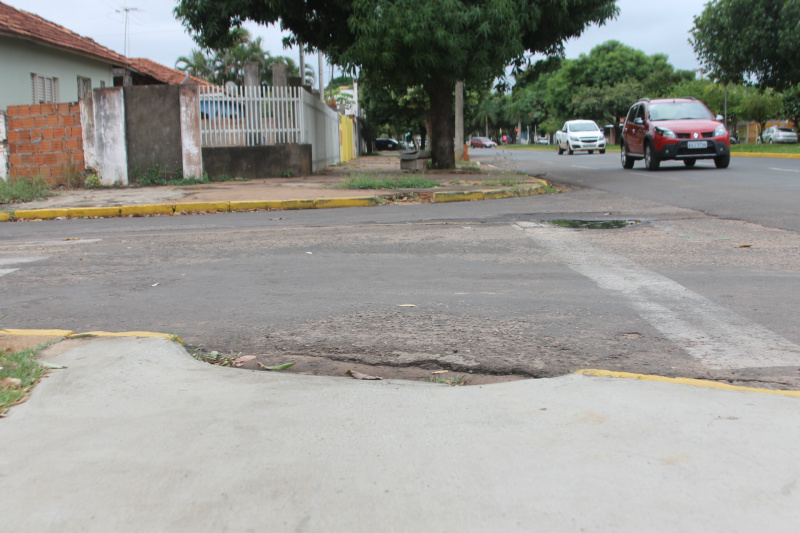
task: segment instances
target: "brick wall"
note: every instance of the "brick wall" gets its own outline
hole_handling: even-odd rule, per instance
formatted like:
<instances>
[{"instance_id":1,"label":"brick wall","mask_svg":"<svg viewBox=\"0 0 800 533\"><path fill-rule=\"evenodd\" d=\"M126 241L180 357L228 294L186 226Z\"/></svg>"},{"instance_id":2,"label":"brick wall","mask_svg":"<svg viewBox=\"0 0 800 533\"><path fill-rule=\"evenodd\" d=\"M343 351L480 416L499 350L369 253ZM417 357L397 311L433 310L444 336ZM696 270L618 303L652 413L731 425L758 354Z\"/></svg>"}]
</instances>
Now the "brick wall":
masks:
<instances>
[{"instance_id":1,"label":"brick wall","mask_svg":"<svg viewBox=\"0 0 800 533\"><path fill-rule=\"evenodd\" d=\"M53 185L64 183L68 178L84 172L84 159L79 104L74 103L11 106L7 107L8 129L8 161L10 178L25 178L41 176Z\"/></svg>"}]
</instances>

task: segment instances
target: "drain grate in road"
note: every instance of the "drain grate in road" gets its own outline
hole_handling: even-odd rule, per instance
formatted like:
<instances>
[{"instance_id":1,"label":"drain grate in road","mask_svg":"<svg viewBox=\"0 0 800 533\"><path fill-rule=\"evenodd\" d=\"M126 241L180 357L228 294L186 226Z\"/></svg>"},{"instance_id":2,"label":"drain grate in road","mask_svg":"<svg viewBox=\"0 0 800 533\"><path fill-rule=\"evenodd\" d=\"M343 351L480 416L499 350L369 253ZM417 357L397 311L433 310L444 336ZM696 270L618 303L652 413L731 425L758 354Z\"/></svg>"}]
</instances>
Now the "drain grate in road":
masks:
<instances>
[{"instance_id":1,"label":"drain grate in road","mask_svg":"<svg viewBox=\"0 0 800 533\"><path fill-rule=\"evenodd\" d=\"M560 227L587 229L617 229L631 226L640 222L639 220L622 220L618 219L612 220L590 220L568 219L554 219L547 222Z\"/></svg>"}]
</instances>

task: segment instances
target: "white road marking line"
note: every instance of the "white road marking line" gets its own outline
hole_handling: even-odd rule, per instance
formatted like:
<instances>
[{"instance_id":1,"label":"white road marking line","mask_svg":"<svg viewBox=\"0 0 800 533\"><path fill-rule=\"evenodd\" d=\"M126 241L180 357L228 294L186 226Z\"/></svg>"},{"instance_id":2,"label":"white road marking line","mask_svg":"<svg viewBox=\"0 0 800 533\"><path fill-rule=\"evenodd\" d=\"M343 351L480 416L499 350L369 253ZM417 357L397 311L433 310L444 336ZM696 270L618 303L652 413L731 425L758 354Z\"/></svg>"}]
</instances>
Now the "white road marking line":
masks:
<instances>
[{"instance_id":1,"label":"white road marking line","mask_svg":"<svg viewBox=\"0 0 800 533\"><path fill-rule=\"evenodd\" d=\"M596 167L592 167L579 165L571 165L572 167L577 168L593 170L597 170L597 168Z\"/></svg>"},{"instance_id":2,"label":"white road marking line","mask_svg":"<svg viewBox=\"0 0 800 533\"><path fill-rule=\"evenodd\" d=\"M16 264L33 262L43 260L48 258L45 257L14 257L4 258L0 257L0 265L9 265Z\"/></svg>"},{"instance_id":3,"label":"white road marking line","mask_svg":"<svg viewBox=\"0 0 800 533\"><path fill-rule=\"evenodd\" d=\"M3 275L9 274L19 269L0 269L0 277L5 276Z\"/></svg>"},{"instance_id":4,"label":"white road marking line","mask_svg":"<svg viewBox=\"0 0 800 533\"><path fill-rule=\"evenodd\" d=\"M682 286L666 277L641 267L626 258L595 250L582 236L580 231L558 228L536 223L517 223L519 227L552 255L575 271L593 280L600 287L620 294L646 320L674 343L708 367L718 369L784 366L800 366L800 346Z\"/></svg>"},{"instance_id":5,"label":"white road marking line","mask_svg":"<svg viewBox=\"0 0 800 533\"><path fill-rule=\"evenodd\" d=\"M769 170L777 171L782 172L787 172L800 173L800 170L796 169L788 169L782 168L770 167Z\"/></svg>"},{"instance_id":6,"label":"white road marking line","mask_svg":"<svg viewBox=\"0 0 800 533\"><path fill-rule=\"evenodd\" d=\"M36 247L55 246L65 246L81 244L89 244L99 242L103 239L71 239L69 240L34 241L25 241L0 243L0 247L7 248L13 247L20 248Z\"/></svg>"}]
</instances>

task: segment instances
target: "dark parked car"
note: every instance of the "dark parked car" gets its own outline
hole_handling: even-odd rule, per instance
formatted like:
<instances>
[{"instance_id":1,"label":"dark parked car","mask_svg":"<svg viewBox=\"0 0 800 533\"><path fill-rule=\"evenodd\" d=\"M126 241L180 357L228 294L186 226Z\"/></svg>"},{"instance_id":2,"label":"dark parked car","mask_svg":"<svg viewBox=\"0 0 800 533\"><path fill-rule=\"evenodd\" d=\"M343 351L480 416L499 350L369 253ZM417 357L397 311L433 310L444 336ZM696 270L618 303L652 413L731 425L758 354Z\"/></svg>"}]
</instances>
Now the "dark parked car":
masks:
<instances>
[{"instance_id":1,"label":"dark parked car","mask_svg":"<svg viewBox=\"0 0 800 533\"><path fill-rule=\"evenodd\" d=\"M497 146L497 143L486 137L473 137L470 141L470 148L492 148Z\"/></svg>"},{"instance_id":2,"label":"dark parked car","mask_svg":"<svg viewBox=\"0 0 800 533\"><path fill-rule=\"evenodd\" d=\"M394 150L399 150L401 147L399 142L393 139L383 138L376 138L375 141L375 150L379 151Z\"/></svg>"},{"instance_id":3,"label":"dark parked car","mask_svg":"<svg viewBox=\"0 0 800 533\"><path fill-rule=\"evenodd\" d=\"M687 167L693 167L698 159L713 159L717 168L728 168L730 161L730 143L728 133L721 116L716 116L701 102L692 97L686 98L656 99L641 99L632 106L628 114L623 127L621 147L621 163L624 169L632 168L636 160L643 159L647 170L657 170L662 160L682 160Z\"/></svg>"}]
</instances>

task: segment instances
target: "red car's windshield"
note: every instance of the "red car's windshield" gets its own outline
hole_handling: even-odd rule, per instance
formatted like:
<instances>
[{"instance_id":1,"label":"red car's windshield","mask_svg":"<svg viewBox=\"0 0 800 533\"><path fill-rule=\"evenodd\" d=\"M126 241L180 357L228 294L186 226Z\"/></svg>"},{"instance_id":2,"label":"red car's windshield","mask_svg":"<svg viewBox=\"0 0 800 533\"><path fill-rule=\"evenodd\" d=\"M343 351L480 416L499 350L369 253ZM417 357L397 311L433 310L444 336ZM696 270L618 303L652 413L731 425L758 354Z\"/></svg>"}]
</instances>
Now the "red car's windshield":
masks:
<instances>
[{"instance_id":1,"label":"red car's windshield","mask_svg":"<svg viewBox=\"0 0 800 533\"><path fill-rule=\"evenodd\" d=\"M651 121L671 120L700 119L708 119L712 120L716 117L702 104L698 102L670 102L668 103L654 103L649 106L649 113Z\"/></svg>"}]
</instances>

